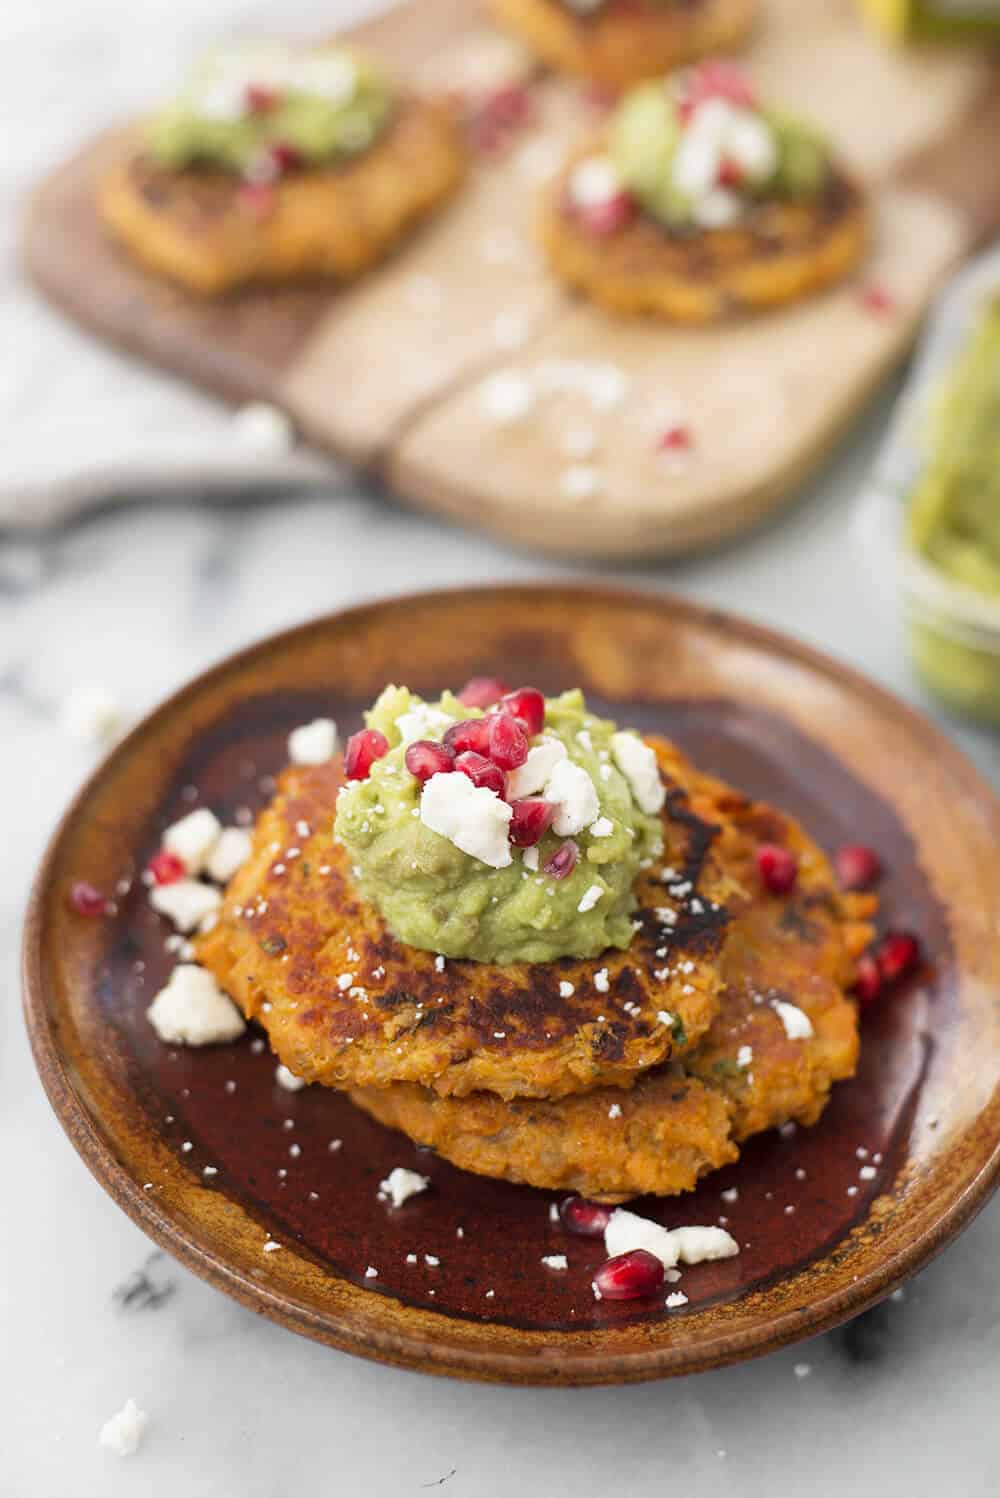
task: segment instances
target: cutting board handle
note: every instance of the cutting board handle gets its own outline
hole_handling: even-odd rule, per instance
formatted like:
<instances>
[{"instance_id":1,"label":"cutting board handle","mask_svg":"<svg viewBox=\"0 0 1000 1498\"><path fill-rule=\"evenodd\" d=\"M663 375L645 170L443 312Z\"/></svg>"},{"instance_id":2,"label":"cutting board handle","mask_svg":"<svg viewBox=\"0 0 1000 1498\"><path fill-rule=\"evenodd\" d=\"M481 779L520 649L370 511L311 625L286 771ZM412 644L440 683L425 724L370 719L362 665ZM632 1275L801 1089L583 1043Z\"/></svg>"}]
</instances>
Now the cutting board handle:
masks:
<instances>
[{"instance_id":1,"label":"cutting board handle","mask_svg":"<svg viewBox=\"0 0 1000 1498\"><path fill-rule=\"evenodd\" d=\"M972 249L1000 233L1000 71L994 70L969 112L948 135L918 150L895 175L898 181L941 198L952 204L969 226Z\"/></svg>"}]
</instances>

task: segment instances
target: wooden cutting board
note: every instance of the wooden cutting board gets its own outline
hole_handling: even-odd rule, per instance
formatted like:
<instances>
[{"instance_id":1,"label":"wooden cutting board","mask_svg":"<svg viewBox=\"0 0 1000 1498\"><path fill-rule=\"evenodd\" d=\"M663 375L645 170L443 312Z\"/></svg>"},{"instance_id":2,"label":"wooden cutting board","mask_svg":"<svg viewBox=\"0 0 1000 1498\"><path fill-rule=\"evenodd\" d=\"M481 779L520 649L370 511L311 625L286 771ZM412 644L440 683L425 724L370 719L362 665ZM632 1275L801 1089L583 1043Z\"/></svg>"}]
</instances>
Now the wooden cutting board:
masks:
<instances>
[{"instance_id":1,"label":"wooden cutting board","mask_svg":"<svg viewBox=\"0 0 1000 1498\"><path fill-rule=\"evenodd\" d=\"M885 50L862 29L850 0L768 0L748 60L766 92L812 114L830 130L843 157L872 188L875 225L871 253L857 280L788 310L703 331L614 318L567 294L539 259L531 234L537 196L569 145L595 126L579 86L535 73L526 57L491 30L478 7L445 0L413 0L356 33L420 86L472 89L518 74L529 79L539 118L503 155L479 162L459 197L382 269L347 289L319 286L251 292L211 303L196 299L136 268L103 232L94 208L94 184L124 140L119 129L90 144L39 186L27 216L23 249L28 270L47 295L97 334L232 401L265 400L285 408L307 440L385 478L409 502L556 555L634 558L688 551L741 533L789 500L909 344L932 294L947 271L1000 226L1000 68L983 53ZM484 405L483 381L502 369L524 374L541 393L529 419L498 427ZM690 424L696 442L682 461L657 454L656 434L676 419ZM892 310L875 313L862 293L874 285L890 293ZM566 481L574 465L588 476Z\"/></svg>"}]
</instances>

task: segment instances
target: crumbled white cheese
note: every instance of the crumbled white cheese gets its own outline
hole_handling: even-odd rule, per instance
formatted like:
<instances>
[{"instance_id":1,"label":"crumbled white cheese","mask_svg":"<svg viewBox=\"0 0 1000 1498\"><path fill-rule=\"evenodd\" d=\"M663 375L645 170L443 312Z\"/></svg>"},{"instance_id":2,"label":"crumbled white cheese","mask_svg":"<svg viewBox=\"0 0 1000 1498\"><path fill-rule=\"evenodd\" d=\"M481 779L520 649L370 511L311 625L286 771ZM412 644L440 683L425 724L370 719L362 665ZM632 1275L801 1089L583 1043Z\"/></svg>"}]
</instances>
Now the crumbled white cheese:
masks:
<instances>
[{"instance_id":1,"label":"crumbled white cheese","mask_svg":"<svg viewBox=\"0 0 1000 1498\"><path fill-rule=\"evenodd\" d=\"M694 201L691 211L693 220L698 227L706 229L715 229L725 227L736 222L740 217L743 210L741 200L737 194L722 188L716 188Z\"/></svg>"},{"instance_id":2,"label":"crumbled white cheese","mask_svg":"<svg viewBox=\"0 0 1000 1498\"><path fill-rule=\"evenodd\" d=\"M539 743L530 748L524 764L508 774L506 790L508 799L512 801L533 795L543 790L557 765L567 758L567 750L560 739L547 735L542 737Z\"/></svg>"},{"instance_id":3,"label":"crumbled white cheese","mask_svg":"<svg viewBox=\"0 0 1000 1498\"><path fill-rule=\"evenodd\" d=\"M597 991L605 994L609 992L610 985L608 969L606 967L597 971L594 976L594 986Z\"/></svg>"},{"instance_id":4,"label":"crumbled white cheese","mask_svg":"<svg viewBox=\"0 0 1000 1498\"><path fill-rule=\"evenodd\" d=\"M660 1258L666 1268L674 1268L678 1263L695 1264L705 1261L729 1258L739 1253L739 1246L729 1233L718 1227L692 1226L669 1230L638 1215L619 1208L612 1215L605 1231L605 1247L611 1257L640 1248L645 1249Z\"/></svg>"},{"instance_id":5,"label":"crumbled white cheese","mask_svg":"<svg viewBox=\"0 0 1000 1498\"><path fill-rule=\"evenodd\" d=\"M109 690L98 685L82 684L74 688L62 704L60 718L63 727L70 736L80 741L95 744L107 743L118 734L122 722L122 714L117 700Z\"/></svg>"},{"instance_id":6,"label":"crumbled white cheese","mask_svg":"<svg viewBox=\"0 0 1000 1498\"><path fill-rule=\"evenodd\" d=\"M737 1066L742 1069L746 1069L751 1066L753 1058L753 1051L751 1045L744 1045L739 1048L737 1056Z\"/></svg>"},{"instance_id":7,"label":"crumbled white cheese","mask_svg":"<svg viewBox=\"0 0 1000 1498\"><path fill-rule=\"evenodd\" d=\"M877 1175L877 1167L870 1165L865 1165L860 1168L859 1173L859 1179L866 1181L870 1181L875 1179Z\"/></svg>"},{"instance_id":8,"label":"crumbled white cheese","mask_svg":"<svg viewBox=\"0 0 1000 1498\"><path fill-rule=\"evenodd\" d=\"M239 1009L219 987L212 973L194 964L179 964L147 1010L147 1016L159 1038L166 1043L199 1046L235 1040L244 1033L246 1026Z\"/></svg>"},{"instance_id":9,"label":"crumbled white cheese","mask_svg":"<svg viewBox=\"0 0 1000 1498\"><path fill-rule=\"evenodd\" d=\"M167 828L163 835L163 847L183 863L188 874L199 874L205 866L221 835L222 827L216 816L205 807L192 812Z\"/></svg>"},{"instance_id":10,"label":"crumbled white cheese","mask_svg":"<svg viewBox=\"0 0 1000 1498\"><path fill-rule=\"evenodd\" d=\"M784 1027L786 1035L789 1039L811 1039L814 1034L814 1029L808 1016L797 1006L782 1000L774 1000L773 1007Z\"/></svg>"},{"instance_id":11,"label":"crumbled white cheese","mask_svg":"<svg viewBox=\"0 0 1000 1498\"><path fill-rule=\"evenodd\" d=\"M462 851L493 868L508 867L512 861L508 832L512 808L488 788L475 786L469 778L460 772L434 774L424 785L419 810L423 825L447 838Z\"/></svg>"},{"instance_id":12,"label":"crumbled white cheese","mask_svg":"<svg viewBox=\"0 0 1000 1498\"><path fill-rule=\"evenodd\" d=\"M536 396L531 382L525 375L510 371L501 371L484 380L479 388L479 403L484 416L495 426L512 426L526 419L535 408Z\"/></svg>"},{"instance_id":13,"label":"crumbled white cheese","mask_svg":"<svg viewBox=\"0 0 1000 1498\"><path fill-rule=\"evenodd\" d=\"M569 428L562 436L560 440L560 449L567 458L577 461L584 461L594 456L598 447L598 441L596 433L593 428L585 427Z\"/></svg>"},{"instance_id":14,"label":"crumbled white cheese","mask_svg":"<svg viewBox=\"0 0 1000 1498\"><path fill-rule=\"evenodd\" d=\"M336 754L338 745L338 729L333 719L319 718L294 729L288 739L288 752L290 761L295 764L312 765L326 763Z\"/></svg>"},{"instance_id":15,"label":"crumbled white cheese","mask_svg":"<svg viewBox=\"0 0 1000 1498\"><path fill-rule=\"evenodd\" d=\"M137 1451L143 1440L148 1424L148 1417L130 1397L121 1409L104 1423L99 1434L99 1444L104 1448L113 1452L120 1457L131 1456Z\"/></svg>"},{"instance_id":16,"label":"crumbled white cheese","mask_svg":"<svg viewBox=\"0 0 1000 1498\"><path fill-rule=\"evenodd\" d=\"M552 827L559 836L573 836L597 819L600 807L596 788L587 770L567 758L560 758L553 767L544 788L544 798L557 807Z\"/></svg>"},{"instance_id":17,"label":"crumbled white cheese","mask_svg":"<svg viewBox=\"0 0 1000 1498\"><path fill-rule=\"evenodd\" d=\"M542 1264L551 1269L557 1271L564 1271L568 1269L568 1257L564 1254L551 1254L547 1255L543 1255L541 1259Z\"/></svg>"},{"instance_id":18,"label":"crumbled white cheese","mask_svg":"<svg viewBox=\"0 0 1000 1498\"><path fill-rule=\"evenodd\" d=\"M308 1084L305 1080L297 1076L283 1064L279 1064L276 1069L275 1078L278 1085L288 1092L297 1092L305 1088Z\"/></svg>"},{"instance_id":19,"label":"crumbled white cheese","mask_svg":"<svg viewBox=\"0 0 1000 1498\"><path fill-rule=\"evenodd\" d=\"M758 115L746 110L739 110L730 121L725 136L725 149L727 158L740 168L745 176L755 182L766 181L772 177L778 165L778 150L774 132L768 123Z\"/></svg>"},{"instance_id":20,"label":"crumbled white cheese","mask_svg":"<svg viewBox=\"0 0 1000 1498\"><path fill-rule=\"evenodd\" d=\"M662 1025L668 1027L672 1027L674 1023L674 1016L668 1011L662 1010L657 1012L657 1021Z\"/></svg>"},{"instance_id":21,"label":"crumbled white cheese","mask_svg":"<svg viewBox=\"0 0 1000 1498\"><path fill-rule=\"evenodd\" d=\"M395 722L403 743L408 744L418 740L426 739L439 740L446 729L456 722L452 715L423 702L419 702L397 717Z\"/></svg>"},{"instance_id":22,"label":"crumbled white cheese","mask_svg":"<svg viewBox=\"0 0 1000 1498\"><path fill-rule=\"evenodd\" d=\"M571 172L568 183L568 195L571 202L578 208L584 209L597 207L616 197L621 190L621 179L612 158L605 155L595 155L579 162Z\"/></svg>"},{"instance_id":23,"label":"crumbled white cheese","mask_svg":"<svg viewBox=\"0 0 1000 1498\"><path fill-rule=\"evenodd\" d=\"M592 836L599 839L607 838L613 834L614 828L614 824L612 820L606 816L602 816L592 823L589 829Z\"/></svg>"},{"instance_id":24,"label":"crumbled white cheese","mask_svg":"<svg viewBox=\"0 0 1000 1498\"><path fill-rule=\"evenodd\" d=\"M663 807L666 796L666 790L661 778L655 752L634 733L620 731L613 734L611 742L612 754L619 769L627 781L634 799L642 811L651 815L658 813Z\"/></svg>"},{"instance_id":25,"label":"crumbled white cheese","mask_svg":"<svg viewBox=\"0 0 1000 1498\"><path fill-rule=\"evenodd\" d=\"M678 1309L689 1303L688 1298L684 1292L678 1291L674 1291L667 1296L665 1302L666 1309Z\"/></svg>"},{"instance_id":26,"label":"crumbled white cheese","mask_svg":"<svg viewBox=\"0 0 1000 1498\"><path fill-rule=\"evenodd\" d=\"M208 916L218 911L222 904L222 896L215 887L194 879L180 879L168 885L155 886L151 889L149 899L154 910L170 919L176 928L185 933L194 930Z\"/></svg>"},{"instance_id":27,"label":"crumbled white cheese","mask_svg":"<svg viewBox=\"0 0 1000 1498\"><path fill-rule=\"evenodd\" d=\"M372 1266L368 1266L365 1271L365 1279L374 1279L378 1277L378 1270Z\"/></svg>"},{"instance_id":28,"label":"crumbled white cheese","mask_svg":"<svg viewBox=\"0 0 1000 1498\"><path fill-rule=\"evenodd\" d=\"M215 846L208 859L206 871L210 878L220 884L226 884L250 856L253 841L248 831L239 827L228 827L223 829Z\"/></svg>"},{"instance_id":29,"label":"crumbled white cheese","mask_svg":"<svg viewBox=\"0 0 1000 1498\"><path fill-rule=\"evenodd\" d=\"M396 1208L400 1207L413 1196L423 1192L429 1187L429 1178L405 1167L395 1167L379 1185L379 1197L390 1201L392 1206Z\"/></svg>"},{"instance_id":30,"label":"crumbled white cheese","mask_svg":"<svg viewBox=\"0 0 1000 1498\"><path fill-rule=\"evenodd\" d=\"M287 415L275 406L262 402L251 402L236 411L232 419L233 429L240 443L258 454L280 455L288 451L294 444L294 428Z\"/></svg>"},{"instance_id":31,"label":"crumbled white cheese","mask_svg":"<svg viewBox=\"0 0 1000 1498\"><path fill-rule=\"evenodd\" d=\"M533 846L524 850L522 857L523 864L529 871L537 871L539 867L539 850L537 846Z\"/></svg>"},{"instance_id":32,"label":"crumbled white cheese","mask_svg":"<svg viewBox=\"0 0 1000 1498\"><path fill-rule=\"evenodd\" d=\"M607 1117L611 1120L616 1120L621 1118L623 1114L622 1106L618 1103L615 1103L610 1106Z\"/></svg>"},{"instance_id":33,"label":"crumbled white cheese","mask_svg":"<svg viewBox=\"0 0 1000 1498\"><path fill-rule=\"evenodd\" d=\"M562 998L571 998L575 991L574 983L565 980L561 980L559 986L559 993Z\"/></svg>"},{"instance_id":34,"label":"crumbled white cheese","mask_svg":"<svg viewBox=\"0 0 1000 1498\"><path fill-rule=\"evenodd\" d=\"M580 463L568 466L560 475L559 486L561 494L566 498L572 500L585 500L595 497L601 490L601 480L599 472L593 465Z\"/></svg>"},{"instance_id":35,"label":"crumbled white cheese","mask_svg":"<svg viewBox=\"0 0 1000 1498\"><path fill-rule=\"evenodd\" d=\"M577 909L579 913L586 913L594 908L603 895L604 889L601 885L594 883L585 892L578 903Z\"/></svg>"}]
</instances>

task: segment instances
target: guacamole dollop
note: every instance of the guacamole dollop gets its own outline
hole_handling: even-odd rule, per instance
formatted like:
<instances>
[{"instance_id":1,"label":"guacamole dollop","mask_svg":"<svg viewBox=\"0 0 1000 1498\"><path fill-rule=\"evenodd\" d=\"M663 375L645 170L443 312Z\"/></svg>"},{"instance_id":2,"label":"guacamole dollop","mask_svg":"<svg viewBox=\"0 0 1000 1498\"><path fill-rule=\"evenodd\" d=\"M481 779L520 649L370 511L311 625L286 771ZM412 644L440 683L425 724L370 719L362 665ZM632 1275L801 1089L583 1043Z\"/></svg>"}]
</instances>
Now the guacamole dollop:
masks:
<instances>
[{"instance_id":1,"label":"guacamole dollop","mask_svg":"<svg viewBox=\"0 0 1000 1498\"><path fill-rule=\"evenodd\" d=\"M756 199L769 196L801 197L821 190L829 173L829 148L820 131L786 111L750 102L751 96L739 104L723 97L709 97L691 107L682 85L650 81L627 93L611 120L608 139L609 155L620 180L650 215L669 227L720 226Z\"/></svg>"},{"instance_id":2,"label":"guacamole dollop","mask_svg":"<svg viewBox=\"0 0 1000 1498\"><path fill-rule=\"evenodd\" d=\"M276 152L280 161L320 165L347 158L370 147L389 118L392 107L392 91L386 77L372 61L342 46L307 49L248 47L216 52L201 64L179 96L150 122L147 133L147 150L162 165L178 169L198 161L247 176L265 170Z\"/></svg>"},{"instance_id":3,"label":"guacamole dollop","mask_svg":"<svg viewBox=\"0 0 1000 1498\"><path fill-rule=\"evenodd\" d=\"M545 861L568 840L553 824L535 848L509 847L509 863L496 868L469 854L421 820L422 786L404 765L407 743L417 739L440 740L452 723L482 716L449 693L428 704L403 687L389 686L366 715L367 725L383 733L391 746L366 779L349 783L340 793L333 833L347 848L362 895L376 907L397 939L449 957L501 963L550 961L562 957L592 958L607 948L627 948L633 938L634 882L641 866L663 849L660 815L642 810L626 768L641 744L636 735L617 737L616 725L589 712L580 690L546 700L543 731L530 744L586 772L594 788L586 826L572 835L580 856L569 876L559 880L544 873Z\"/></svg>"}]
</instances>

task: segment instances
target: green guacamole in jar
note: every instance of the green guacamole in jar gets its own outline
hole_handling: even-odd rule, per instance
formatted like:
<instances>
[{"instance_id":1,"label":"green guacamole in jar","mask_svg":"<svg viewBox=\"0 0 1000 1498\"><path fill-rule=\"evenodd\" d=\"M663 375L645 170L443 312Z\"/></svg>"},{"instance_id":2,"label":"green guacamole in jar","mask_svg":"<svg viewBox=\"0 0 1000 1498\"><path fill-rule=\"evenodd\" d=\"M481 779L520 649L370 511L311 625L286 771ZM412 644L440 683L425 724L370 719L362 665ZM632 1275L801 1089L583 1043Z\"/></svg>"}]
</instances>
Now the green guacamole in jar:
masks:
<instances>
[{"instance_id":1,"label":"green guacamole in jar","mask_svg":"<svg viewBox=\"0 0 1000 1498\"><path fill-rule=\"evenodd\" d=\"M490 843L480 838L479 817L503 821L506 803L484 788L473 804L469 788L440 775L422 785L404 763L408 741L440 741L453 723L484 716L447 693L433 703L423 702L405 687L387 687L366 717L367 725L384 733L390 747L364 780L352 781L340 792L334 830L351 857L359 887L400 941L450 957L501 963L550 961L562 957L592 958L608 948L628 948L633 936L634 884L641 866L662 851L662 790L651 752L635 734L620 734L615 724L591 714L577 689L546 700L543 730L530 738L529 763L509 774L506 793L512 799L548 799L564 795L554 822L533 849L509 845L505 826ZM545 872L546 861L569 842L576 844L576 863L566 878L553 878ZM443 835L429 809L435 800L450 809L449 792L454 792L456 825ZM577 814L586 816L585 826L559 832Z\"/></svg>"},{"instance_id":2,"label":"green guacamole in jar","mask_svg":"<svg viewBox=\"0 0 1000 1498\"><path fill-rule=\"evenodd\" d=\"M944 579L982 600L1000 600L1000 297L990 303L940 393L930 422L928 458L924 474L911 500L907 519L908 538L911 548ZM914 613L909 629L915 662L929 686L957 708L1000 721L1000 653L986 640L979 641L975 625L929 611Z\"/></svg>"}]
</instances>

